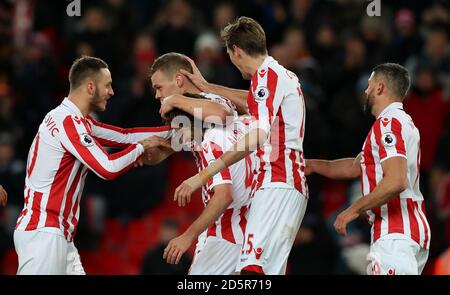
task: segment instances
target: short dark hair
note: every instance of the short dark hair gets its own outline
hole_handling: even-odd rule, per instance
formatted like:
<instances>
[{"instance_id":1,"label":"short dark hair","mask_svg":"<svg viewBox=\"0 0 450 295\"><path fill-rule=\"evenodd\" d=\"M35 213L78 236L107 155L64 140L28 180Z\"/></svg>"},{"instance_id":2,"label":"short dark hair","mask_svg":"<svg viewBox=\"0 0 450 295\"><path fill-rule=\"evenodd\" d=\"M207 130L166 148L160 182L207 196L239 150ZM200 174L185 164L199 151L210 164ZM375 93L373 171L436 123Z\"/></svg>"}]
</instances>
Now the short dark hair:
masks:
<instances>
[{"instance_id":1,"label":"short dark hair","mask_svg":"<svg viewBox=\"0 0 450 295\"><path fill-rule=\"evenodd\" d=\"M389 90L399 99L402 101L406 95L410 86L410 77L409 73L407 69L401 65L394 63L386 63L375 66L373 70L375 77L382 77Z\"/></svg>"},{"instance_id":2,"label":"short dark hair","mask_svg":"<svg viewBox=\"0 0 450 295\"><path fill-rule=\"evenodd\" d=\"M101 59L96 57L86 56L82 56L74 61L70 69L69 74L70 90L78 88L85 79L89 78L96 79L98 74L101 69L106 68L107 70L108 66L107 63Z\"/></svg>"},{"instance_id":3,"label":"short dark hair","mask_svg":"<svg viewBox=\"0 0 450 295\"><path fill-rule=\"evenodd\" d=\"M226 47L231 50L234 44L235 45L243 50L251 56L256 56L263 55L267 54L266 39L265 33L263 29L260 24L253 19L248 17L243 16L240 17L232 23L228 24L221 32L221 36L224 42Z\"/></svg>"},{"instance_id":4,"label":"short dark hair","mask_svg":"<svg viewBox=\"0 0 450 295\"><path fill-rule=\"evenodd\" d=\"M160 70L169 76L172 76L179 72L180 69L183 69L191 73L193 73L192 67L188 60L180 53L171 52L160 56L154 62L150 69L149 76L149 80L156 71Z\"/></svg>"}]
</instances>

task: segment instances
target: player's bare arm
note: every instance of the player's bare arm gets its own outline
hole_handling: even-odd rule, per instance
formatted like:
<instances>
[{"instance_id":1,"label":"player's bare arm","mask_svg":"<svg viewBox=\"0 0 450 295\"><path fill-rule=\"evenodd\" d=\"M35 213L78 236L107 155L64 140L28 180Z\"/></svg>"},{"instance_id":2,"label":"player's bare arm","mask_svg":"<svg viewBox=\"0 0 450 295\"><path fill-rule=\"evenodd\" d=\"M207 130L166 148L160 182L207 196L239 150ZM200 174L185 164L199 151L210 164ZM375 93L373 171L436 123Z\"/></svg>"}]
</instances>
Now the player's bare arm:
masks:
<instances>
[{"instance_id":1,"label":"player's bare arm","mask_svg":"<svg viewBox=\"0 0 450 295\"><path fill-rule=\"evenodd\" d=\"M6 206L8 197L8 195L6 191L3 187L4 186L0 185L0 206Z\"/></svg>"},{"instance_id":2,"label":"player's bare arm","mask_svg":"<svg viewBox=\"0 0 450 295\"><path fill-rule=\"evenodd\" d=\"M167 263L174 264L178 264L182 256L189 248L198 236L216 221L225 211L229 205L233 202L232 193L232 184L221 184L214 187L214 194L201 214L183 234L171 240L164 251L163 258L167 260Z\"/></svg>"},{"instance_id":3,"label":"player's bare arm","mask_svg":"<svg viewBox=\"0 0 450 295\"><path fill-rule=\"evenodd\" d=\"M236 105L237 110L240 115L248 114L248 108L247 103L248 91L246 90L235 89L210 83L205 80L200 71L193 60L186 56L185 57L190 63L193 69L193 73L189 73L189 72L183 69L180 70L180 73L187 77L199 90L203 92L214 93L225 97L231 101Z\"/></svg>"},{"instance_id":4,"label":"player's bare arm","mask_svg":"<svg viewBox=\"0 0 450 295\"><path fill-rule=\"evenodd\" d=\"M382 163L382 167L384 175L383 179L378 184L372 192L366 196L357 200L355 203L338 215L334 225L337 232L341 235L346 235L346 225L358 217L362 213L370 209L379 207L389 202L394 198L399 196L399 194L407 188L407 160L403 157L393 157L386 160Z\"/></svg>"},{"instance_id":5,"label":"player's bare arm","mask_svg":"<svg viewBox=\"0 0 450 295\"><path fill-rule=\"evenodd\" d=\"M305 174L308 175L315 173L319 174L328 178L335 179L339 179L343 180L356 178L360 176L360 165L361 153L357 157L353 158L348 158L333 160L307 159L306 164Z\"/></svg>"},{"instance_id":6,"label":"player's bare arm","mask_svg":"<svg viewBox=\"0 0 450 295\"><path fill-rule=\"evenodd\" d=\"M154 165L158 164L166 159L175 152L171 148L169 140L158 136L152 136L138 142L144 146L145 151L142 157L136 162L135 166Z\"/></svg>"},{"instance_id":7,"label":"player's bare arm","mask_svg":"<svg viewBox=\"0 0 450 295\"><path fill-rule=\"evenodd\" d=\"M254 151L266 141L267 135L263 129L258 128L254 128L234 145L231 149L226 152L219 158L197 174L186 180L175 190L174 201L181 199L186 201L184 202L190 202L192 193L194 192L207 182L212 177L223 169L230 166L244 158Z\"/></svg>"},{"instance_id":8,"label":"player's bare arm","mask_svg":"<svg viewBox=\"0 0 450 295\"><path fill-rule=\"evenodd\" d=\"M204 99L196 99L188 97L178 94L168 96L161 101L161 106L160 111L161 117L166 118L166 115L175 108L177 108L188 113L201 120L209 123L213 123L222 125L226 124L226 120L227 116L233 116L231 108L213 101ZM193 110L200 109L203 111L199 114Z\"/></svg>"}]
</instances>

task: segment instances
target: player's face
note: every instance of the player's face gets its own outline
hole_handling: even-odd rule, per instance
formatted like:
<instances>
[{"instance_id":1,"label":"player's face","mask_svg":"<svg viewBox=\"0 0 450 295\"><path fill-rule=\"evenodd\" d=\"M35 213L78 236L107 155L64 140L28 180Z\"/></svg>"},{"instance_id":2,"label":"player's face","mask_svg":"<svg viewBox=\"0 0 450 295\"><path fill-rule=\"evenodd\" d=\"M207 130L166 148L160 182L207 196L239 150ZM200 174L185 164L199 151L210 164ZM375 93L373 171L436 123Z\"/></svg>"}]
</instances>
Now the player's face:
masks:
<instances>
[{"instance_id":1,"label":"player's face","mask_svg":"<svg viewBox=\"0 0 450 295\"><path fill-rule=\"evenodd\" d=\"M105 111L107 104L107 102L114 93L112 87L112 79L110 71L105 68L100 70L100 72L97 78L97 83L95 83L95 91L92 98L91 103L92 109L95 111Z\"/></svg>"},{"instance_id":2,"label":"player's face","mask_svg":"<svg viewBox=\"0 0 450 295\"><path fill-rule=\"evenodd\" d=\"M238 53L236 47L235 49L231 49L227 48L227 53L229 56L230 60L236 67L240 71L243 78L247 80L249 80L253 77L252 76L245 72L242 67L241 60Z\"/></svg>"},{"instance_id":3,"label":"player's face","mask_svg":"<svg viewBox=\"0 0 450 295\"><path fill-rule=\"evenodd\" d=\"M376 80L374 77L374 73L372 71L372 73L368 80L368 86L366 90L365 91L366 95L366 99L364 107L364 111L368 113L372 113L372 110L375 103L376 93L376 89L377 85Z\"/></svg>"},{"instance_id":4,"label":"player's face","mask_svg":"<svg viewBox=\"0 0 450 295\"><path fill-rule=\"evenodd\" d=\"M183 92L182 88L178 86L176 78L171 79L165 75L162 71L158 70L151 77L152 86L154 89L156 93L155 94L155 98L160 101L166 97L170 95L177 94L182 94Z\"/></svg>"}]
</instances>

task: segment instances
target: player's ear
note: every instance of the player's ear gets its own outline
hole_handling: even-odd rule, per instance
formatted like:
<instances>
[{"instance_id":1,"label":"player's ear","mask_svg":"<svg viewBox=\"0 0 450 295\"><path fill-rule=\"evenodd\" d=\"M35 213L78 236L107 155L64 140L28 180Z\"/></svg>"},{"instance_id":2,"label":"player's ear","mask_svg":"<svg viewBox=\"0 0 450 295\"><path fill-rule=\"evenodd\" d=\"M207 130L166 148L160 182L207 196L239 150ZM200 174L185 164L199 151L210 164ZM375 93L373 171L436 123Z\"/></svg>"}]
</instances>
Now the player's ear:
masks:
<instances>
[{"instance_id":1,"label":"player's ear","mask_svg":"<svg viewBox=\"0 0 450 295\"><path fill-rule=\"evenodd\" d=\"M181 86L182 88L185 82L184 77L184 76L180 74L176 74L175 79L175 81L177 85L177 87L181 88Z\"/></svg>"},{"instance_id":2,"label":"player's ear","mask_svg":"<svg viewBox=\"0 0 450 295\"><path fill-rule=\"evenodd\" d=\"M241 49L235 45L233 45L232 52L232 54L236 57L241 56Z\"/></svg>"},{"instance_id":3,"label":"player's ear","mask_svg":"<svg viewBox=\"0 0 450 295\"><path fill-rule=\"evenodd\" d=\"M384 83L379 83L377 89L377 94L380 95L384 92L385 87Z\"/></svg>"},{"instance_id":4,"label":"player's ear","mask_svg":"<svg viewBox=\"0 0 450 295\"><path fill-rule=\"evenodd\" d=\"M95 85L93 81L88 81L86 85L86 88L89 95L94 95L95 93Z\"/></svg>"}]
</instances>

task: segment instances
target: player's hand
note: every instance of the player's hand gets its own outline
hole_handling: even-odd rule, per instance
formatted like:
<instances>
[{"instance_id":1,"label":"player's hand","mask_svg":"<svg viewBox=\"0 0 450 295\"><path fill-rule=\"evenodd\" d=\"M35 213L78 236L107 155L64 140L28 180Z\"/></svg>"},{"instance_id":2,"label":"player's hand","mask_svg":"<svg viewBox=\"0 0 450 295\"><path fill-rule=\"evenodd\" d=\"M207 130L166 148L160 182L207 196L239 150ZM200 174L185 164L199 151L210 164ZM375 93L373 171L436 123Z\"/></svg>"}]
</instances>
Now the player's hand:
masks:
<instances>
[{"instance_id":1,"label":"player's hand","mask_svg":"<svg viewBox=\"0 0 450 295\"><path fill-rule=\"evenodd\" d=\"M158 136L151 136L147 138L138 142L139 143L144 146L145 151L152 148L159 147L171 148L169 140Z\"/></svg>"},{"instance_id":2,"label":"player's hand","mask_svg":"<svg viewBox=\"0 0 450 295\"><path fill-rule=\"evenodd\" d=\"M179 206L183 207L188 203L190 203L192 194L195 190L188 184L187 184L185 180L175 191L174 197L174 201L177 201Z\"/></svg>"},{"instance_id":3,"label":"player's hand","mask_svg":"<svg viewBox=\"0 0 450 295\"><path fill-rule=\"evenodd\" d=\"M202 75L200 71L193 60L187 56L183 55L189 62L191 65L193 70L193 74L183 69L180 69L180 73L187 77L200 91L204 92L208 92L208 83L204 77Z\"/></svg>"},{"instance_id":4,"label":"player's hand","mask_svg":"<svg viewBox=\"0 0 450 295\"><path fill-rule=\"evenodd\" d=\"M339 234L343 236L347 235L347 231L346 228L347 224L359 217L359 213L355 211L352 207L349 207L338 215L334 224L335 229L338 233Z\"/></svg>"},{"instance_id":5,"label":"player's hand","mask_svg":"<svg viewBox=\"0 0 450 295\"><path fill-rule=\"evenodd\" d=\"M2 186L1 184L0 186L0 206L6 206L8 197L8 195L6 191Z\"/></svg>"},{"instance_id":6,"label":"player's hand","mask_svg":"<svg viewBox=\"0 0 450 295\"><path fill-rule=\"evenodd\" d=\"M171 240L165 249L163 255L163 259L166 259L167 263L172 264L178 264L180 261L182 256L189 248L192 244L194 240L194 238L185 233Z\"/></svg>"},{"instance_id":7,"label":"player's hand","mask_svg":"<svg viewBox=\"0 0 450 295\"><path fill-rule=\"evenodd\" d=\"M175 103L179 97L179 96L175 94L176 95L171 95L166 97L162 100L161 101L161 105L159 113L163 119L167 119L166 115L175 108Z\"/></svg>"}]
</instances>

